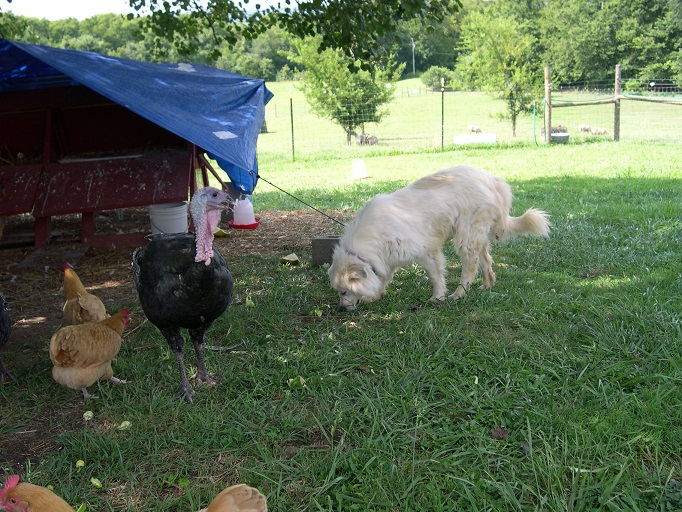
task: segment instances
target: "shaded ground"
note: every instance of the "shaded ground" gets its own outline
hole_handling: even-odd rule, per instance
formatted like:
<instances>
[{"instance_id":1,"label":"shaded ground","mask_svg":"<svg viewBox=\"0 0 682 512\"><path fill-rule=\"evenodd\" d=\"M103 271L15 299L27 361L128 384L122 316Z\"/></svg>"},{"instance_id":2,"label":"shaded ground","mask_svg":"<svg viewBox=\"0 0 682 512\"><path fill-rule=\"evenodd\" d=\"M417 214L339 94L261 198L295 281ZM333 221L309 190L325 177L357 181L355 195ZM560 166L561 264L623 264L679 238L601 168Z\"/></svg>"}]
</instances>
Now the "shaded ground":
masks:
<instances>
[{"instance_id":1,"label":"shaded ground","mask_svg":"<svg viewBox=\"0 0 682 512\"><path fill-rule=\"evenodd\" d=\"M46 356L46 347L52 334L62 325L63 287L62 265L67 261L73 265L87 289L101 298L109 311L116 304L137 299L132 283L130 268L131 247L107 251L87 249L79 244L80 216L58 216L53 222L53 240L46 248L35 250L31 247L1 248L32 240L33 222L29 215L6 218L0 250L0 290L8 300L12 322L12 332L7 349L11 349L11 357L3 357L9 367L23 366L21 373L49 373L51 366L43 360ZM254 254L284 256L293 252L301 257L310 253L311 240L319 235L340 233L342 227L313 210L286 212L271 211L257 212L261 226L252 230L236 230L225 227L226 237L215 239L215 243L229 262L231 256ZM27 460L35 460L45 453L59 448L56 438L62 433L81 424L80 415L60 407L46 410L17 429L0 420L0 467L21 472ZM123 212L106 212L96 218L97 233L136 232L148 229L149 220L146 209L128 209ZM331 216L343 221L348 219L348 212L325 212ZM23 386L20 380L18 384L0 382L0 386ZM74 400L73 409L81 410L83 405Z\"/></svg>"}]
</instances>

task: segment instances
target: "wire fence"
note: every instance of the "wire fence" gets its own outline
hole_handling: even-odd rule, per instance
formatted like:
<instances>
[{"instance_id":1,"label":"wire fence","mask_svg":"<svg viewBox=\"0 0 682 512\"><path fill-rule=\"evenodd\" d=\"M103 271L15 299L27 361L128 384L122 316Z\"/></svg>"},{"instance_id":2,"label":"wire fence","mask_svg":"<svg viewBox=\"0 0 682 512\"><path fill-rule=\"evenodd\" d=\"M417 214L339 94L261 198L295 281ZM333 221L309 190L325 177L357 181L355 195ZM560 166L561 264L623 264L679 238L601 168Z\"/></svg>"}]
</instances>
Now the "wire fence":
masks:
<instances>
[{"instance_id":1,"label":"wire fence","mask_svg":"<svg viewBox=\"0 0 682 512\"><path fill-rule=\"evenodd\" d=\"M682 88L672 80L621 80L621 69L618 64L615 68L614 81L610 84L601 82L593 83L563 85L546 95L545 103L551 105L551 116L552 126L568 126L562 122L577 124L582 133L611 137L615 140L662 140L676 142L682 134L681 124ZM552 85L548 82L549 68L545 68L546 92ZM611 114L610 122L602 122L607 113ZM599 124L591 123L590 119L597 119Z\"/></svg>"},{"instance_id":2,"label":"wire fence","mask_svg":"<svg viewBox=\"0 0 682 512\"><path fill-rule=\"evenodd\" d=\"M366 138L348 137L341 126L316 115L294 83L277 83L267 85L276 94L266 108L266 129L259 138L259 152L293 160L337 153L340 157L401 151L415 151L434 150L479 143L483 144L544 143L544 102L538 101L534 112L523 115L517 120L516 136L512 136L512 128L504 101L481 92L431 90L419 85L413 80L399 83L380 123L367 123L364 127ZM624 81L622 95L630 100L645 99L654 101L620 101L620 141L662 141L677 143L682 139L682 87L667 80ZM569 143L613 138L614 120L614 102L600 104L598 100L614 98L614 83L595 82L556 86L552 91L552 104L579 105L572 108L555 108L552 114L552 126L561 125L567 130Z\"/></svg>"}]
</instances>

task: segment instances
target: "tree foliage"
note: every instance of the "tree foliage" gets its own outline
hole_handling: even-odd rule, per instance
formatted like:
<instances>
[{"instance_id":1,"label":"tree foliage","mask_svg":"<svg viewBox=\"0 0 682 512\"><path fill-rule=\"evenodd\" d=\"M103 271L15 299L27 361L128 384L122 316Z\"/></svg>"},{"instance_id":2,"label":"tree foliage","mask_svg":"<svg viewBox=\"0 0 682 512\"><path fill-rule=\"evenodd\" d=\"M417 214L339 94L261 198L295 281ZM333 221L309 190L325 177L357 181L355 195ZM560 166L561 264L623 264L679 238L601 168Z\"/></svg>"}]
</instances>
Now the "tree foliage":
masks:
<instances>
[{"instance_id":1,"label":"tree foliage","mask_svg":"<svg viewBox=\"0 0 682 512\"><path fill-rule=\"evenodd\" d=\"M473 13L483 13L491 19L508 20L519 29L512 39L534 37L532 52L533 72L541 78L543 65L551 66L553 83L612 84L614 66L621 63L623 79L633 83L654 80L682 80L682 0L567 0L563 1L529 0L461 0L462 8L456 13L443 11L441 18L430 16L430 9L437 4L411 0L401 12L396 0L385 5L377 0L344 2L340 0L280 1L282 10L272 14L265 9L245 9L258 0L240 4L226 0L167 0L168 10L162 0L129 0L139 7L140 16L100 15L85 20L67 19L55 21L17 16L7 11L14 5L6 0L0 0L0 34L11 39L59 47L92 50L109 55L140 60L187 61L211 64L240 73L270 80L280 77L290 79L302 71L301 65L289 60L288 51L297 34L320 31L319 43L342 42L344 34L351 38L350 46L341 45L351 67L359 63L357 45L366 49L372 64L381 65L380 55L394 55L396 62L404 62L407 73L412 73L413 40L415 69L419 75L433 66L452 69L456 66L459 82L478 86L469 63L475 60L460 38L464 21ZM236 10L234 16L222 11L231 7ZM154 5L156 14L146 17ZM419 16L409 18L416 8ZM372 32L378 23L382 30Z\"/></svg>"},{"instance_id":2,"label":"tree foliage","mask_svg":"<svg viewBox=\"0 0 682 512\"><path fill-rule=\"evenodd\" d=\"M224 41L235 46L240 36L247 40L254 39L271 27L277 26L299 39L316 36L320 52L330 48L340 50L348 57L352 69L359 60L363 69L368 69L377 57L385 55L386 48L380 44L381 38L394 32L401 21L413 19L442 22L460 7L460 0L304 0L285 0L264 7L256 2L253 10L248 10L248 0L207 0L203 2L192 0L129 0L130 5L141 13L148 15L143 18L144 27L152 31L160 40L169 40L180 54L195 52L198 44L197 38L203 29L209 29L216 44L210 55L215 60L221 55L220 43Z\"/></svg>"},{"instance_id":3,"label":"tree foliage","mask_svg":"<svg viewBox=\"0 0 682 512\"><path fill-rule=\"evenodd\" d=\"M516 136L516 122L519 115L530 111L538 89L538 68L533 59L533 53L535 38L528 34L523 34L518 23L508 18L493 17L490 13L473 12L467 19L463 28L462 37L463 46L469 51L469 58L460 62L459 76L471 76L473 84L502 98L507 106L507 112L512 124L512 135Z\"/></svg>"},{"instance_id":4,"label":"tree foliage","mask_svg":"<svg viewBox=\"0 0 682 512\"><path fill-rule=\"evenodd\" d=\"M24 32L26 28L25 21L23 18L16 16L11 13L5 12L2 11L2 7L0 7L0 36L6 38L12 38ZM11 0L7 0L8 4L11 4Z\"/></svg>"},{"instance_id":5,"label":"tree foliage","mask_svg":"<svg viewBox=\"0 0 682 512\"><path fill-rule=\"evenodd\" d=\"M544 44L544 59L546 64L551 66L554 76L560 76L562 82L596 81L604 79L607 72L609 78L613 78L613 64L617 48L611 43L616 39L615 30L611 18L612 14L610 10L598 9L595 3L587 0L576 0L572 2L564 2L544 11L540 21L542 40Z\"/></svg>"},{"instance_id":6,"label":"tree foliage","mask_svg":"<svg viewBox=\"0 0 682 512\"><path fill-rule=\"evenodd\" d=\"M539 21L544 60L553 69L553 75L563 82L598 81L612 81L614 64L621 64L623 76L628 78L645 77L666 78L679 77L680 47L682 43L682 32L677 20L679 12L671 8L678 0L606 0L599 2L588 0L575 0L571 2L559 2L542 11Z\"/></svg>"},{"instance_id":7,"label":"tree foliage","mask_svg":"<svg viewBox=\"0 0 682 512\"><path fill-rule=\"evenodd\" d=\"M453 69L460 52L459 47L460 21L458 15L453 15L438 23L432 22L425 24L417 20L409 20L400 23L394 34L383 37L380 43L386 47L395 57L397 61L406 63L406 73L412 73L414 64L414 73L424 71L434 66Z\"/></svg>"},{"instance_id":8,"label":"tree foliage","mask_svg":"<svg viewBox=\"0 0 682 512\"><path fill-rule=\"evenodd\" d=\"M450 70L446 68L437 66L433 66L421 75L421 80L427 87L434 88L440 88L443 81L445 87L451 87L454 82L454 73Z\"/></svg>"},{"instance_id":9,"label":"tree foliage","mask_svg":"<svg viewBox=\"0 0 682 512\"><path fill-rule=\"evenodd\" d=\"M404 63L396 66L389 62L371 72L363 70L352 72L349 68L349 58L342 51L328 48L320 53L318 50L320 42L311 38L296 43L296 54L291 58L306 69L302 76L300 86L308 102L315 113L320 116L331 120L340 126L346 135L350 144L351 136L359 130L364 134L365 123L378 123L387 112L385 105L393 98L395 82L399 79Z\"/></svg>"}]
</instances>

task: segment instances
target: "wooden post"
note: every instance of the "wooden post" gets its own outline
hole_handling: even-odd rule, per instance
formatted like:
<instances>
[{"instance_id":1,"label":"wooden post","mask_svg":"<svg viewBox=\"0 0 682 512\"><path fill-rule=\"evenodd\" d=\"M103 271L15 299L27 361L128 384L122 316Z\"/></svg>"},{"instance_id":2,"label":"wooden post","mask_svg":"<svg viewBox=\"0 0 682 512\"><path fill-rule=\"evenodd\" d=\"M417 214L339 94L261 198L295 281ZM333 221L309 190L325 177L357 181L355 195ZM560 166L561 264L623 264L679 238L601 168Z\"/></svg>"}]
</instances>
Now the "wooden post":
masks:
<instances>
[{"instance_id":1,"label":"wooden post","mask_svg":"<svg viewBox=\"0 0 682 512\"><path fill-rule=\"evenodd\" d=\"M81 235L80 240L82 245L91 245L94 239L95 223L94 216L94 212L81 212Z\"/></svg>"},{"instance_id":2,"label":"wooden post","mask_svg":"<svg viewBox=\"0 0 682 512\"><path fill-rule=\"evenodd\" d=\"M54 157L53 132L53 119L54 113L52 108L48 108L46 112L44 131L43 148L43 169L46 164L53 162ZM51 235L51 216L43 217L35 217L34 213L34 244L35 248L40 248L50 243Z\"/></svg>"},{"instance_id":3,"label":"wooden post","mask_svg":"<svg viewBox=\"0 0 682 512\"><path fill-rule=\"evenodd\" d=\"M295 148L294 129L293 108L293 100L291 96L290 98L290 109L291 131L291 145L292 157L292 161L295 161Z\"/></svg>"},{"instance_id":4,"label":"wooden post","mask_svg":"<svg viewBox=\"0 0 682 512\"><path fill-rule=\"evenodd\" d=\"M620 123L620 105L621 83L621 65L617 63L615 70L614 100L614 116L613 141L619 141Z\"/></svg>"},{"instance_id":5,"label":"wooden post","mask_svg":"<svg viewBox=\"0 0 682 512\"><path fill-rule=\"evenodd\" d=\"M544 70L545 90L545 143L548 144L551 142L551 109L552 111L551 102L551 91L550 70L549 66L545 66Z\"/></svg>"}]
</instances>

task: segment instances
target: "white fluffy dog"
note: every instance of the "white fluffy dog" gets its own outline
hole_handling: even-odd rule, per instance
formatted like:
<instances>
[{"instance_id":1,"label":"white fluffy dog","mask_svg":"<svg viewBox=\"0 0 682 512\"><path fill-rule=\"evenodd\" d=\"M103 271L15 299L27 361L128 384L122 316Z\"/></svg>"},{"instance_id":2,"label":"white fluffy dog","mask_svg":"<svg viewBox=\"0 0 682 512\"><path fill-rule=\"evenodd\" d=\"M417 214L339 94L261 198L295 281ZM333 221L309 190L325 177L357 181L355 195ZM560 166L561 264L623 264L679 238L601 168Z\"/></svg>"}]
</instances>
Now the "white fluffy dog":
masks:
<instances>
[{"instance_id":1,"label":"white fluffy dog","mask_svg":"<svg viewBox=\"0 0 682 512\"><path fill-rule=\"evenodd\" d=\"M341 308L351 312L359 302L369 302L380 298L398 268L415 263L424 267L433 288L432 301L445 300L447 292L445 278L446 261L442 249L446 239L451 238L462 265L460 283L449 297L455 299L462 298L472 283L480 266L483 282L481 289L491 288L496 281L489 249L491 241L506 239L521 235L533 235L548 237L550 224L544 211L532 208L519 217L509 217L512 200L511 189L507 182L477 169L466 166L457 166L425 176L406 187L389 194L378 194L362 207L346 229L333 253L333 260L328 272L331 286L339 295Z\"/></svg>"}]
</instances>

